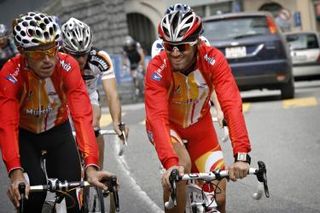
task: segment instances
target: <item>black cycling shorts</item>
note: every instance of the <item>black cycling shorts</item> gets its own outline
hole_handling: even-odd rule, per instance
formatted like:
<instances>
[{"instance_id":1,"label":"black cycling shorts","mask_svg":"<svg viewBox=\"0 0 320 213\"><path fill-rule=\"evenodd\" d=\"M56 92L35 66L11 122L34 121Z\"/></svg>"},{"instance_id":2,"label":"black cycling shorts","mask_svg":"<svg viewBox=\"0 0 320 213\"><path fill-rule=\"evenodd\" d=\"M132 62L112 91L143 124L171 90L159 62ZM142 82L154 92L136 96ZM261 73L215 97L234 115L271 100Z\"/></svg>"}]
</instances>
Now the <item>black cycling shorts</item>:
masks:
<instances>
[{"instance_id":1,"label":"black cycling shorts","mask_svg":"<svg viewBox=\"0 0 320 213\"><path fill-rule=\"evenodd\" d=\"M47 173L49 178L57 178L62 181L66 180L69 181L79 181L81 178L81 166L77 147L72 132L69 121L67 121L63 124L55 127L45 132L38 134L19 128L19 138L20 158L23 169L28 174L30 181L30 185L46 184L46 179L43 171L40 165L40 160L42 149L47 151L46 163ZM35 192L30 194L28 199L25 204L25 212L38 212L40 213L46 196L46 192L42 193ZM68 207L74 207L68 209L68 212L79 212L79 209L76 197L75 190L74 189L72 195L74 199L67 198L66 201Z\"/></svg>"}]
</instances>

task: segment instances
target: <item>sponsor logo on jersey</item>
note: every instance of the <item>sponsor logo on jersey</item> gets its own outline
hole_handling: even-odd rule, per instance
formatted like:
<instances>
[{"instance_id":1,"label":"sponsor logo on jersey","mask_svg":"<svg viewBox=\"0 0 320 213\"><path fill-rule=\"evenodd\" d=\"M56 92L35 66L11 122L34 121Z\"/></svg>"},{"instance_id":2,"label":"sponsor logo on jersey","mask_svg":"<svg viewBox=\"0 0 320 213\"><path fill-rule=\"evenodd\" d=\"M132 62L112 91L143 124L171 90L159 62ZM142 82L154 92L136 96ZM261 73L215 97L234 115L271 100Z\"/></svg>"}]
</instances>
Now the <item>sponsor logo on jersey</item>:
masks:
<instances>
[{"instance_id":1,"label":"sponsor logo on jersey","mask_svg":"<svg viewBox=\"0 0 320 213\"><path fill-rule=\"evenodd\" d=\"M69 72L71 68L71 67L70 63L68 63L63 60L61 60L60 63L63 69L67 72Z\"/></svg>"},{"instance_id":2,"label":"sponsor logo on jersey","mask_svg":"<svg viewBox=\"0 0 320 213\"><path fill-rule=\"evenodd\" d=\"M7 76L6 79L15 84L16 82L17 84L17 80L18 81L16 77L17 77L20 71L20 65L19 63L18 67L16 67L15 71Z\"/></svg>"},{"instance_id":3,"label":"sponsor logo on jersey","mask_svg":"<svg viewBox=\"0 0 320 213\"><path fill-rule=\"evenodd\" d=\"M18 80L11 74L9 74L6 78L6 79L15 84L15 82L16 84Z\"/></svg>"},{"instance_id":4,"label":"sponsor logo on jersey","mask_svg":"<svg viewBox=\"0 0 320 213\"><path fill-rule=\"evenodd\" d=\"M204 57L204 58L210 65L214 65L215 63L215 59L213 57L209 57L207 53Z\"/></svg>"},{"instance_id":5,"label":"sponsor logo on jersey","mask_svg":"<svg viewBox=\"0 0 320 213\"><path fill-rule=\"evenodd\" d=\"M51 112L54 109L50 106L49 106L45 108L29 109L25 109L25 114L34 116L38 116L46 114Z\"/></svg>"},{"instance_id":6,"label":"sponsor logo on jersey","mask_svg":"<svg viewBox=\"0 0 320 213\"><path fill-rule=\"evenodd\" d=\"M109 67L107 63L101 58L97 56L93 55L91 58L91 62L97 62L98 64L99 69L102 70L107 70Z\"/></svg>"},{"instance_id":7,"label":"sponsor logo on jersey","mask_svg":"<svg viewBox=\"0 0 320 213\"><path fill-rule=\"evenodd\" d=\"M162 79L162 75L161 77L157 72L154 72L152 75L152 79L156 81L160 81Z\"/></svg>"}]
</instances>

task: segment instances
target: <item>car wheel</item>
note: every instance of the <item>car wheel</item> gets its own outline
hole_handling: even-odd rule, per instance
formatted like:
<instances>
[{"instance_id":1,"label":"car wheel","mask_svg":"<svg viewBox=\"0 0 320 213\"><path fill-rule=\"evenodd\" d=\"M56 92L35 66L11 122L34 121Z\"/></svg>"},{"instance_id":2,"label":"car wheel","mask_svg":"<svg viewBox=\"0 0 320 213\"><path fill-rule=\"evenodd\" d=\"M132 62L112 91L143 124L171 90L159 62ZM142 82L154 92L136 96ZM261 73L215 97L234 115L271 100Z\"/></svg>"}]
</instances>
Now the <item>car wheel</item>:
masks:
<instances>
[{"instance_id":1,"label":"car wheel","mask_svg":"<svg viewBox=\"0 0 320 213\"><path fill-rule=\"evenodd\" d=\"M293 78L291 78L288 83L282 86L281 89L281 98L284 99L289 99L294 98L295 90L294 86L294 82Z\"/></svg>"}]
</instances>

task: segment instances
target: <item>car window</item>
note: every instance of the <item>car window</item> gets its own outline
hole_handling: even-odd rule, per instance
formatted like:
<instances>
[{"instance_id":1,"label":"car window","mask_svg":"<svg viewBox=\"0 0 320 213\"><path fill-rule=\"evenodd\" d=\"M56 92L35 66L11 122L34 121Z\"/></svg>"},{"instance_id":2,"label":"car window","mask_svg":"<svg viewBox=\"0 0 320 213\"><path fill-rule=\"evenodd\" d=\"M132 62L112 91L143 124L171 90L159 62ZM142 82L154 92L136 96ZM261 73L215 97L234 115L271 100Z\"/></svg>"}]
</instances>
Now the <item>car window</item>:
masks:
<instances>
[{"instance_id":1,"label":"car window","mask_svg":"<svg viewBox=\"0 0 320 213\"><path fill-rule=\"evenodd\" d=\"M269 33L269 30L266 19L265 17L239 17L235 18L231 18L220 20L212 20L204 23L204 36L212 40L236 39Z\"/></svg>"},{"instance_id":2,"label":"car window","mask_svg":"<svg viewBox=\"0 0 320 213\"><path fill-rule=\"evenodd\" d=\"M316 35L312 34L289 34L291 35L287 35L286 38L289 44L291 49L296 50L310 49L319 48L319 44Z\"/></svg>"}]
</instances>

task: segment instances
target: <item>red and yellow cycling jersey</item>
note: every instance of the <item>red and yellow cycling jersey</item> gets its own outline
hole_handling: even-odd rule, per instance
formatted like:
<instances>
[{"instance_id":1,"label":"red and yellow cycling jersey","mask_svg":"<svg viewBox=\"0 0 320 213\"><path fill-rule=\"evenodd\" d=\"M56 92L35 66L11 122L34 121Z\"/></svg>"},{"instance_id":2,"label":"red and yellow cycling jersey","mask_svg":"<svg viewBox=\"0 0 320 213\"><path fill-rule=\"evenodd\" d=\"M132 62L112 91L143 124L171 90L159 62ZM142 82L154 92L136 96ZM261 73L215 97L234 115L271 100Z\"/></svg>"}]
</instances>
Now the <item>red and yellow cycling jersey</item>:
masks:
<instances>
[{"instance_id":1,"label":"red and yellow cycling jersey","mask_svg":"<svg viewBox=\"0 0 320 213\"><path fill-rule=\"evenodd\" d=\"M187 128L204 118L210 111L209 101L213 90L215 90L230 130L230 136L232 143L234 153L243 152L249 152L251 148L245 123L242 111L242 103L239 91L229 66L222 53L214 47L207 46L202 41L197 50L197 56L196 69L187 75L177 72L172 72L165 50L151 60L148 66L145 81L145 90L146 116L148 135L154 143L160 160L166 169L174 165L178 165L178 158L173 149L170 137L170 129L173 125L183 128Z\"/></svg>"},{"instance_id":2,"label":"red and yellow cycling jersey","mask_svg":"<svg viewBox=\"0 0 320 213\"><path fill-rule=\"evenodd\" d=\"M69 109L71 114L76 132L76 140L80 150L83 154L86 165L92 164L97 165L98 161L98 150L95 137L92 128L92 108L87 93L85 85L82 79L79 66L76 60L70 56L62 53L58 53L58 60L54 72L50 78L42 79L38 78L28 67L22 55L18 55L7 62L0 72L0 106L1 110L0 115L1 120L0 129L0 142L3 158L8 170L21 167L19 155L18 136L18 129L22 128L37 134L44 132L67 121Z\"/></svg>"}]
</instances>

